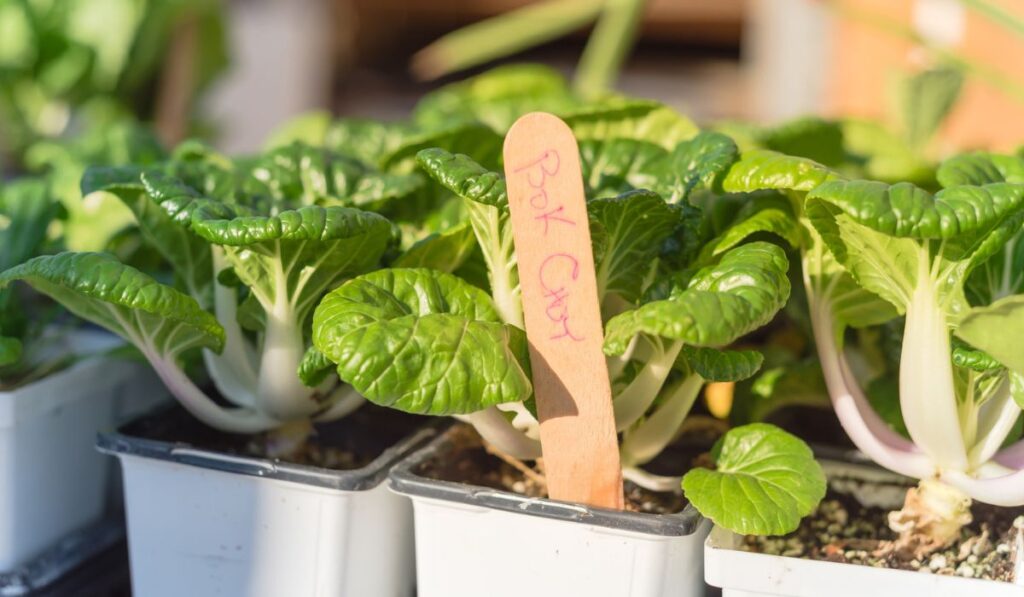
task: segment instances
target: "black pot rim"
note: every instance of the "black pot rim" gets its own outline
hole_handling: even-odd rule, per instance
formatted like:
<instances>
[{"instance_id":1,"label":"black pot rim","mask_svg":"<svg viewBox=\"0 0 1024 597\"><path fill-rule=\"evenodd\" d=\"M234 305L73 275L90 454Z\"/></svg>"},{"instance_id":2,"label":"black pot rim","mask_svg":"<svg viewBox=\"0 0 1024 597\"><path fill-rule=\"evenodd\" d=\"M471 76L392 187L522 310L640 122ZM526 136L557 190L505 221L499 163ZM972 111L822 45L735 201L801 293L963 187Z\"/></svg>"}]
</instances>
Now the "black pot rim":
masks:
<instances>
[{"instance_id":1,"label":"black pot rim","mask_svg":"<svg viewBox=\"0 0 1024 597\"><path fill-rule=\"evenodd\" d=\"M242 475L290 482L310 486L341 491L363 491L374 489L386 479L392 466L421 445L438 434L439 425L428 425L413 432L397 443L387 448L371 462L361 468L348 470L336 470L306 465L294 464L271 459L239 455L197 448L185 442L171 442L142 438L126 434L119 431L135 422L131 422L114 431L97 433L96 449L102 453L120 457L137 457L170 462L201 468ZM161 416L163 409L140 416L137 420Z\"/></svg>"},{"instance_id":2,"label":"black pot rim","mask_svg":"<svg viewBox=\"0 0 1024 597\"><path fill-rule=\"evenodd\" d=\"M662 537L680 537L690 535L698 531L705 519L689 502L681 512L673 514L656 514L610 510L544 498L533 498L510 492L481 486L431 479L418 475L415 471L423 462L436 456L451 440L454 426L408 456L391 469L388 482L393 491L410 497L467 504L491 509L567 522L573 522Z\"/></svg>"}]
</instances>

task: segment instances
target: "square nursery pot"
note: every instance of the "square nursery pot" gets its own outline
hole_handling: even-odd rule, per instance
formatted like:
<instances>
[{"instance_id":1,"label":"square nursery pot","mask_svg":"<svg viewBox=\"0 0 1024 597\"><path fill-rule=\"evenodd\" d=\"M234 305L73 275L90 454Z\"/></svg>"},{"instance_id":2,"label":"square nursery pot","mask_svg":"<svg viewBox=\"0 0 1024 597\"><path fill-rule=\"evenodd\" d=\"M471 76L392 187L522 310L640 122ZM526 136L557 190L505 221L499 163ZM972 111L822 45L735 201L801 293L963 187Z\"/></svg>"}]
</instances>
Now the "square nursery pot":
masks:
<instances>
[{"instance_id":1,"label":"square nursery pot","mask_svg":"<svg viewBox=\"0 0 1024 597\"><path fill-rule=\"evenodd\" d=\"M705 571L707 583L722 590L722 597L866 597L897 597L914 596L943 597L1021 597L1024 593L1024 565L1020 535L1017 540L1015 573L1016 581L1012 583L845 563L822 561L752 552L741 549L741 537L721 527L715 527L705 543ZM897 509L901 507L906 487L910 481L871 464L824 460L822 464L832 487L836 489L836 479L872 482L870 489L854 490L850 492L861 504Z\"/></svg>"},{"instance_id":2,"label":"square nursery pot","mask_svg":"<svg viewBox=\"0 0 1024 597\"><path fill-rule=\"evenodd\" d=\"M423 427L417 419L415 428L360 469L335 470L198 448L186 443L147 438L135 431L152 424L161 425L171 411L165 408L113 433L99 435L98 450L119 457L123 473L133 594L149 597L171 597L216 595L258 597L409 597L414 591L412 508L407 500L388 491L383 483L394 463L436 434L436 427ZM206 428L206 433L224 437L221 433ZM351 416L330 425L347 424ZM179 418L188 416L177 407Z\"/></svg>"},{"instance_id":3,"label":"square nursery pot","mask_svg":"<svg viewBox=\"0 0 1024 597\"><path fill-rule=\"evenodd\" d=\"M89 556L89 549L67 550L61 543L91 544L82 537L93 537L98 547L111 532L99 528L109 509L108 497L115 472L108 459L93 450L96 432L114 426L120 415L138 409L140 403L166 394L147 364L95 355L79 361L65 369L10 391L0 391L0 594L16 594L13 585L23 585L30 569L32 579L53 579L55 571L69 568L77 556ZM120 342L108 334L85 330L68 337L62 348L73 354L94 353L116 346Z\"/></svg>"},{"instance_id":4,"label":"square nursery pot","mask_svg":"<svg viewBox=\"0 0 1024 597\"><path fill-rule=\"evenodd\" d=\"M391 489L412 499L415 515L416 563L419 597L520 597L524 595L586 595L590 597L676 597L703 594L702 544L711 526L690 504L680 513L668 515L613 511L539 498L489 488L427 478L417 473L421 464L451 452L457 427L453 427L394 468L390 477Z\"/></svg>"}]
</instances>

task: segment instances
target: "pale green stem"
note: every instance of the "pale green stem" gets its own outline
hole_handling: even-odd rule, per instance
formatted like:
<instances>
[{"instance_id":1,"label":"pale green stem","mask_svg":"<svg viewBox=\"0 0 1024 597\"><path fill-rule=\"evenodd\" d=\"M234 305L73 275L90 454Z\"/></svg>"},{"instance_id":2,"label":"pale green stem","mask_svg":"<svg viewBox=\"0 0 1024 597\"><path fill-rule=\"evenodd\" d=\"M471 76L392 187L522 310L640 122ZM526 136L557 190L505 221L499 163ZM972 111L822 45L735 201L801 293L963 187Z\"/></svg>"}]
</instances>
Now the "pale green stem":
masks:
<instances>
[{"instance_id":1,"label":"pale green stem","mask_svg":"<svg viewBox=\"0 0 1024 597\"><path fill-rule=\"evenodd\" d=\"M644 464L654 458L671 442L694 403L705 381L700 375L694 373L689 375L674 387L663 404L648 418L627 433L621 447L622 462L624 466L635 466Z\"/></svg>"},{"instance_id":2,"label":"pale green stem","mask_svg":"<svg viewBox=\"0 0 1024 597\"><path fill-rule=\"evenodd\" d=\"M613 400L613 406L617 430L622 431L634 424L647 410L655 400L664 384L682 347L682 342L674 341L666 349L647 360L644 366L629 385L616 395Z\"/></svg>"},{"instance_id":3,"label":"pale green stem","mask_svg":"<svg viewBox=\"0 0 1024 597\"><path fill-rule=\"evenodd\" d=\"M225 333L225 343L222 353L218 354L208 349L203 349L203 358L208 372L214 383L225 398L241 406L255 407L258 377L255 369L256 355L251 343L243 334L237 320L237 294L235 289L224 286L214 280L214 302L215 314ZM214 275L227 266L223 249L211 245Z\"/></svg>"},{"instance_id":4,"label":"pale green stem","mask_svg":"<svg viewBox=\"0 0 1024 597\"><path fill-rule=\"evenodd\" d=\"M483 439L503 452L521 460L535 460L542 455L540 442L529 437L524 433L513 426L501 411L496 408L492 407L482 411L455 417L472 425Z\"/></svg>"}]
</instances>

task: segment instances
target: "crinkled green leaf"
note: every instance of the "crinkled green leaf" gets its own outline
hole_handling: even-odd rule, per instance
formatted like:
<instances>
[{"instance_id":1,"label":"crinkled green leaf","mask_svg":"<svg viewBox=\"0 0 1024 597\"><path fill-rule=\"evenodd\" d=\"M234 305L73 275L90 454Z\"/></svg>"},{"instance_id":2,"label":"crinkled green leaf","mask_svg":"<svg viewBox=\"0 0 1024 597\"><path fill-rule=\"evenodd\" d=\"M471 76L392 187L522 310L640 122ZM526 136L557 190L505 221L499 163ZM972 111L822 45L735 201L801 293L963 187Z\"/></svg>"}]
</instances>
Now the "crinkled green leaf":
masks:
<instances>
[{"instance_id":1,"label":"crinkled green leaf","mask_svg":"<svg viewBox=\"0 0 1024 597\"><path fill-rule=\"evenodd\" d=\"M374 272L350 280L326 296L314 314L313 343L336 365L339 377L373 402L413 413L440 415L471 413L503 402L527 400L532 391L529 378L522 365L527 360L525 336L521 330L502 324L487 294L449 274L427 269L393 269Z\"/></svg>"},{"instance_id":2,"label":"crinkled green leaf","mask_svg":"<svg viewBox=\"0 0 1024 597\"><path fill-rule=\"evenodd\" d=\"M683 489L687 499L704 515L716 524L740 534L781 535L795 530L803 517L812 513L825 495L827 485L825 476L809 448L799 439L771 425L755 423L730 430L723 438L717 451L715 469L694 468L683 477Z\"/></svg>"},{"instance_id":3,"label":"crinkled green leaf","mask_svg":"<svg viewBox=\"0 0 1024 597\"><path fill-rule=\"evenodd\" d=\"M190 294L206 307L212 300L212 263L209 243L193 234L188 228L192 203L199 197L196 191L158 173L145 173L136 168L90 168L83 179L83 193L104 192L114 194L133 212L143 237L169 263Z\"/></svg>"},{"instance_id":4,"label":"crinkled green leaf","mask_svg":"<svg viewBox=\"0 0 1024 597\"><path fill-rule=\"evenodd\" d=\"M824 182L837 177L835 173L824 166L809 159L786 155L768 150L753 150L742 153L739 159L727 171L722 181L722 188L727 192L733 193L750 192L767 189L788 190L808 192Z\"/></svg>"},{"instance_id":5,"label":"crinkled green leaf","mask_svg":"<svg viewBox=\"0 0 1024 597\"><path fill-rule=\"evenodd\" d=\"M963 185L971 185L980 186L999 182L1024 183L1024 157L1012 155L1005 155L983 152L972 152L955 156L944 161L939 167L937 174L938 181L944 187L949 187Z\"/></svg>"},{"instance_id":6,"label":"crinkled green leaf","mask_svg":"<svg viewBox=\"0 0 1024 597\"><path fill-rule=\"evenodd\" d=\"M700 131L694 123L674 110L662 104L649 100L614 97L595 103L587 104L559 114L570 127L578 141L589 140L630 139L650 142L661 146L667 150L673 150L677 144L695 136Z\"/></svg>"},{"instance_id":7,"label":"crinkled green leaf","mask_svg":"<svg viewBox=\"0 0 1024 597\"><path fill-rule=\"evenodd\" d=\"M286 296L300 321L325 291L344 279L376 267L391 241L392 228L390 222L377 214L346 207L307 206L270 215L255 215L240 206L206 200L197 200L193 211L191 227L195 233L209 242L225 247L225 256L239 278L251 289L266 310Z\"/></svg>"},{"instance_id":8,"label":"crinkled green leaf","mask_svg":"<svg viewBox=\"0 0 1024 597\"><path fill-rule=\"evenodd\" d=\"M622 354L635 334L644 334L679 340L691 346L722 347L767 323L789 299L790 285L787 275L788 261L782 248L763 242L754 242L736 248L724 254L719 262L702 269L691 278L686 288L673 293L667 299L650 302L612 318L606 325L604 349L607 354Z\"/></svg>"},{"instance_id":9,"label":"crinkled green leaf","mask_svg":"<svg viewBox=\"0 0 1024 597\"><path fill-rule=\"evenodd\" d=\"M392 149L380 159L380 167L388 171L406 173L414 170L417 154L423 150L433 148L441 148L451 153L468 155L478 162L491 167L497 168L501 165L502 137L484 124L473 122L447 126L442 128L419 131L402 139L399 145Z\"/></svg>"},{"instance_id":10,"label":"crinkled green leaf","mask_svg":"<svg viewBox=\"0 0 1024 597\"><path fill-rule=\"evenodd\" d=\"M594 253L599 295L614 294L630 302L636 301L642 292L644 279L649 275L653 260L658 255L663 243L676 228L679 222L679 211L668 204L658 194L648 191L632 191L614 198L593 199L587 205L590 218L600 229L600 233L594 236L602 241Z\"/></svg>"},{"instance_id":11,"label":"crinkled green leaf","mask_svg":"<svg viewBox=\"0 0 1024 597\"><path fill-rule=\"evenodd\" d=\"M477 246L472 227L467 223L461 223L448 230L430 235L414 244L394 261L393 267L408 268L428 268L449 273L453 272L463 265Z\"/></svg>"},{"instance_id":12,"label":"crinkled green leaf","mask_svg":"<svg viewBox=\"0 0 1024 597\"><path fill-rule=\"evenodd\" d=\"M957 338L953 338L951 343L952 345L952 356L953 362L956 366L979 372L983 372L1003 368L999 362L983 351L974 348Z\"/></svg>"},{"instance_id":13,"label":"crinkled green leaf","mask_svg":"<svg viewBox=\"0 0 1024 597\"><path fill-rule=\"evenodd\" d=\"M756 149L742 153L724 175L721 185L724 191L732 193L754 192L764 190L788 190L804 192L811 190L823 182L839 177L836 173L823 165L810 159L768 150Z\"/></svg>"},{"instance_id":14,"label":"crinkled green leaf","mask_svg":"<svg viewBox=\"0 0 1024 597\"><path fill-rule=\"evenodd\" d=\"M754 235L761 233L770 233L782 239L794 248L804 246L800 225L793 211L791 203L783 196L756 194L743 197L744 201L723 232L704 245L699 261L704 262L734 247Z\"/></svg>"},{"instance_id":15,"label":"crinkled green leaf","mask_svg":"<svg viewBox=\"0 0 1024 597\"><path fill-rule=\"evenodd\" d=\"M323 146L344 155L353 157L367 163L380 165L385 158L402 145L403 141L416 133L415 127L403 122L383 122L369 119L353 118L345 118L332 122L324 133Z\"/></svg>"},{"instance_id":16,"label":"crinkled green leaf","mask_svg":"<svg viewBox=\"0 0 1024 597\"><path fill-rule=\"evenodd\" d=\"M492 69L478 76L446 86L423 97L415 108L414 117L417 123L428 128L437 128L453 121L469 119L478 120L503 133L522 115L535 111L561 113L572 108L578 101L573 97L563 76L549 67L533 64L515 64Z\"/></svg>"},{"instance_id":17,"label":"crinkled green leaf","mask_svg":"<svg viewBox=\"0 0 1024 597\"><path fill-rule=\"evenodd\" d=\"M854 221L889 236L922 239L949 239L962 235L986 231L1024 206L1024 186L1001 183L986 185L981 187L963 186L944 189L934 195L909 183L888 184L871 181L845 181L835 180L816 188L808 198L826 201L834 205Z\"/></svg>"},{"instance_id":18,"label":"crinkled green leaf","mask_svg":"<svg viewBox=\"0 0 1024 597\"><path fill-rule=\"evenodd\" d=\"M998 251L1021 224L1021 208L1024 204L1024 187L999 183L982 187L953 187L932 195L910 184L887 185L868 181L832 181L819 187L808 196L806 213L835 258L850 272L861 286L888 301L901 313L908 303L924 263L930 272L936 260L943 273L937 278L939 295L951 314L961 314L968 306L962 287L971 269ZM931 239L944 241L932 246Z\"/></svg>"},{"instance_id":19,"label":"crinkled green leaf","mask_svg":"<svg viewBox=\"0 0 1024 597\"><path fill-rule=\"evenodd\" d=\"M683 353L686 361L692 370L701 376L704 380L719 382L732 382L744 380L754 375L760 368L764 360L763 354L755 350L722 350L704 347L684 346Z\"/></svg>"},{"instance_id":20,"label":"crinkled green leaf","mask_svg":"<svg viewBox=\"0 0 1024 597\"><path fill-rule=\"evenodd\" d=\"M304 354L302 359L299 364L298 372L298 376L307 387L316 387L320 385L334 369L334 363L330 361L327 357L314 346L310 346Z\"/></svg>"},{"instance_id":21,"label":"crinkled green leaf","mask_svg":"<svg viewBox=\"0 0 1024 597\"><path fill-rule=\"evenodd\" d=\"M583 140L578 144L587 198L614 196L631 190L644 189L657 190L666 181L668 152L660 146L646 141L616 138L600 140Z\"/></svg>"},{"instance_id":22,"label":"crinkled green leaf","mask_svg":"<svg viewBox=\"0 0 1024 597\"><path fill-rule=\"evenodd\" d=\"M324 146L326 137L331 126L331 112L319 110L301 114L279 126L268 136L264 144L264 150L271 150L298 142L312 146ZM352 153L354 157L363 157Z\"/></svg>"},{"instance_id":23,"label":"crinkled green leaf","mask_svg":"<svg viewBox=\"0 0 1024 597\"><path fill-rule=\"evenodd\" d=\"M837 168L847 160L842 128L839 123L815 117L801 117L781 124L763 133L761 141L765 148L784 154L811 159L828 167Z\"/></svg>"},{"instance_id":24,"label":"crinkled green leaf","mask_svg":"<svg viewBox=\"0 0 1024 597\"><path fill-rule=\"evenodd\" d=\"M453 154L442 149L425 149L417 154L417 160L420 165L433 179L459 196L476 202L501 208L507 207L508 201L506 186L504 179L499 173L488 170L466 155Z\"/></svg>"},{"instance_id":25,"label":"crinkled green leaf","mask_svg":"<svg viewBox=\"0 0 1024 597\"><path fill-rule=\"evenodd\" d=\"M737 158L738 150L734 141L721 133L713 132L702 132L691 139L681 142L676 146L667 162L668 171L663 174L667 179L654 188L664 194L668 200L675 202L687 198L698 185L702 184L710 188L716 187L719 179Z\"/></svg>"},{"instance_id":26,"label":"crinkled green leaf","mask_svg":"<svg viewBox=\"0 0 1024 597\"><path fill-rule=\"evenodd\" d=\"M37 257L0 274L0 288L16 280L23 281L62 304L68 310L82 318L102 326L143 348L155 351L158 355L175 356L191 348L205 347L220 352L225 338L224 331L215 318L201 308L194 299L102 253L62 253L57 255Z\"/></svg>"}]
</instances>

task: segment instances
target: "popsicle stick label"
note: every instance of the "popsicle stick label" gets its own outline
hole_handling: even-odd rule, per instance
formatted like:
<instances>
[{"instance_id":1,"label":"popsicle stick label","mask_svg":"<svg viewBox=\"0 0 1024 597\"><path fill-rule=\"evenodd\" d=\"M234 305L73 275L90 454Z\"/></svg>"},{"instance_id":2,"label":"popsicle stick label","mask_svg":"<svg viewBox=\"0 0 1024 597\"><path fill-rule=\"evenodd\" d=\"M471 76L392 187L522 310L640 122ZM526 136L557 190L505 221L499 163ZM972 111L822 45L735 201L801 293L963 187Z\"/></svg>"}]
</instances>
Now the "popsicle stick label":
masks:
<instances>
[{"instance_id":1,"label":"popsicle stick label","mask_svg":"<svg viewBox=\"0 0 1024 597\"><path fill-rule=\"evenodd\" d=\"M525 324L529 345L549 494L550 498L609 508L623 508L622 477L607 368L602 350L603 332L578 147L570 128L554 115L533 112L518 119L505 138L504 155L507 190L523 303Z\"/></svg>"}]
</instances>

